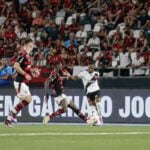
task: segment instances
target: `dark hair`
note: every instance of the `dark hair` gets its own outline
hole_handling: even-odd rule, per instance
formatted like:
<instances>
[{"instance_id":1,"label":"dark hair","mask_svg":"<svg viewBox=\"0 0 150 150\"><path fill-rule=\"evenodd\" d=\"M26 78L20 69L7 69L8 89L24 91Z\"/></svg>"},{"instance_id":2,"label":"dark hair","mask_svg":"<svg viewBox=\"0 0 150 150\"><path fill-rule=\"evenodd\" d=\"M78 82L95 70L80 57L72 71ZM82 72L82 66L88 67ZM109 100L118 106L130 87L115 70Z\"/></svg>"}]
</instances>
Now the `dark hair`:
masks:
<instances>
[{"instance_id":1,"label":"dark hair","mask_svg":"<svg viewBox=\"0 0 150 150\"><path fill-rule=\"evenodd\" d=\"M33 42L32 39L25 39L24 44L27 44Z\"/></svg>"}]
</instances>

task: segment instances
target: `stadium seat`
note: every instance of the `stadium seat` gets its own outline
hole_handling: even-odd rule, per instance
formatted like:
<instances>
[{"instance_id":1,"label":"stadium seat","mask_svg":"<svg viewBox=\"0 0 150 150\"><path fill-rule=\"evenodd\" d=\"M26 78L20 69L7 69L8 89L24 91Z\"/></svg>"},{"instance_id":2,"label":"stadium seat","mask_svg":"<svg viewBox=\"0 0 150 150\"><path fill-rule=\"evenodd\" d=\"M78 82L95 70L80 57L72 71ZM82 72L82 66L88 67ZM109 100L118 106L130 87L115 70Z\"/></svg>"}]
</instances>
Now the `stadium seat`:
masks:
<instances>
[{"instance_id":1,"label":"stadium seat","mask_svg":"<svg viewBox=\"0 0 150 150\"><path fill-rule=\"evenodd\" d=\"M73 17L71 16L67 18L66 25L71 25L72 23L72 21Z\"/></svg>"},{"instance_id":2,"label":"stadium seat","mask_svg":"<svg viewBox=\"0 0 150 150\"><path fill-rule=\"evenodd\" d=\"M112 37L116 32L116 30L111 30L108 35L110 39L111 37L112 39Z\"/></svg>"},{"instance_id":3,"label":"stadium seat","mask_svg":"<svg viewBox=\"0 0 150 150\"><path fill-rule=\"evenodd\" d=\"M133 30L133 34L134 38L139 38L139 34L141 30Z\"/></svg>"},{"instance_id":4,"label":"stadium seat","mask_svg":"<svg viewBox=\"0 0 150 150\"><path fill-rule=\"evenodd\" d=\"M55 21L56 25L61 25L61 23L64 18L62 17L56 17Z\"/></svg>"},{"instance_id":5,"label":"stadium seat","mask_svg":"<svg viewBox=\"0 0 150 150\"><path fill-rule=\"evenodd\" d=\"M91 28L91 24L85 24L84 27L84 31L88 31L86 32L91 31L92 27Z\"/></svg>"},{"instance_id":6,"label":"stadium seat","mask_svg":"<svg viewBox=\"0 0 150 150\"><path fill-rule=\"evenodd\" d=\"M102 25L103 27L103 24L102 23L99 23L95 24L95 25L93 29L93 32L99 32L101 28Z\"/></svg>"}]
</instances>

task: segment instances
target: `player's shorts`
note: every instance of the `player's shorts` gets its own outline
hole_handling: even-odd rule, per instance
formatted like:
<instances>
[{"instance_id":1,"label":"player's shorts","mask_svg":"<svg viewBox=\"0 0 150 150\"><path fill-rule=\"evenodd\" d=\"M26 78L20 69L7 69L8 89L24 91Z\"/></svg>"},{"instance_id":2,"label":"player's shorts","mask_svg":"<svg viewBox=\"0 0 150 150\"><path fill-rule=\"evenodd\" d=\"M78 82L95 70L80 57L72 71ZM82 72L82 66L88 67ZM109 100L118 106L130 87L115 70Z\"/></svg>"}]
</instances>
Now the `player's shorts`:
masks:
<instances>
[{"instance_id":1,"label":"player's shorts","mask_svg":"<svg viewBox=\"0 0 150 150\"><path fill-rule=\"evenodd\" d=\"M54 98L54 99L57 103L59 105L61 101L65 99L67 102L68 105L70 103L70 99L64 94L63 93L57 97Z\"/></svg>"},{"instance_id":2,"label":"player's shorts","mask_svg":"<svg viewBox=\"0 0 150 150\"><path fill-rule=\"evenodd\" d=\"M87 98L90 100L96 101L95 100L96 97L100 97L100 90L97 91L89 93L87 93Z\"/></svg>"},{"instance_id":3,"label":"player's shorts","mask_svg":"<svg viewBox=\"0 0 150 150\"><path fill-rule=\"evenodd\" d=\"M17 97L22 100L23 99L27 96L31 95L29 88L30 87L23 82L18 82L14 81L14 86L17 93Z\"/></svg>"}]
</instances>

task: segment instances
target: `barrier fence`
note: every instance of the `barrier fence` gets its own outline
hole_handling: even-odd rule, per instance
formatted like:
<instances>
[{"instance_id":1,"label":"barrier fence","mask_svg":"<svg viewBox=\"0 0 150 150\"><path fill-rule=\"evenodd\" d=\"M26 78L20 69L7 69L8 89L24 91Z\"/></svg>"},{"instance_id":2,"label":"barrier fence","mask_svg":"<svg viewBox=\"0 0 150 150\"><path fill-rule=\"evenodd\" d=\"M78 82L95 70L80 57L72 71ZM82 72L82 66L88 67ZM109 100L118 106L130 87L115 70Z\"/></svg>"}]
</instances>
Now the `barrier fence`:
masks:
<instances>
[{"instance_id":1,"label":"barrier fence","mask_svg":"<svg viewBox=\"0 0 150 150\"><path fill-rule=\"evenodd\" d=\"M146 124L150 123L150 91L146 89L102 89L101 92L102 109L102 113L104 120L105 123L142 123ZM46 105L43 101L44 94L45 94L43 89L37 89L31 88L31 91L33 96L33 100L28 107L18 114L18 120L21 122L38 122L36 123L42 122L42 118L47 114L56 110L57 106L55 102L54 101L53 97L49 97L48 105ZM3 122L5 117L9 114L10 109L16 104L20 101L19 100L15 95L15 91L12 89L0 89L0 122ZM79 89L66 89L66 93L69 97L71 99L77 104L81 110L81 111L87 115L88 109L88 105L86 97L83 90ZM60 117L55 118L57 119L52 120L52 122L61 122L80 123L83 121L79 118L69 109L67 113L64 114Z\"/></svg>"}]
</instances>

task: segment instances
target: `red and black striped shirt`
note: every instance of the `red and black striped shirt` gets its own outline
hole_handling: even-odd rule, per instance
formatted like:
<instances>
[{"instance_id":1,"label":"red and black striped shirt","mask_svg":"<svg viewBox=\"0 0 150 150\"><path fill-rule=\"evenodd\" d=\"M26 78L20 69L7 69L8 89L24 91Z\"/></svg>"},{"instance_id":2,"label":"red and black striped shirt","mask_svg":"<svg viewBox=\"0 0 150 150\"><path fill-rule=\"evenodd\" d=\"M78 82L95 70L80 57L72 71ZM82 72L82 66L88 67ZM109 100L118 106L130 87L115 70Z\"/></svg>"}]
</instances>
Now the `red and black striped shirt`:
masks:
<instances>
[{"instance_id":1,"label":"red and black striped shirt","mask_svg":"<svg viewBox=\"0 0 150 150\"><path fill-rule=\"evenodd\" d=\"M30 74L31 72L31 65L32 67L31 60L31 56L30 55L26 53L27 52L23 50L19 55L17 59L17 61L20 65L20 66L26 73ZM29 81L25 79L24 75L23 75L19 73L18 73L15 79L16 82L24 82L28 84L29 82Z\"/></svg>"},{"instance_id":2,"label":"red and black striped shirt","mask_svg":"<svg viewBox=\"0 0 150 150\"><path fill-rule=\"evenodd\" d=\"M51 73L49 77L51 80L50 84L50 88L51 88L55 97L60 96L64 91L63 78L62 80L63 75L63 71L62 70L58 71L57 71L54 69Z\"/></svg>"}]
</instances>

